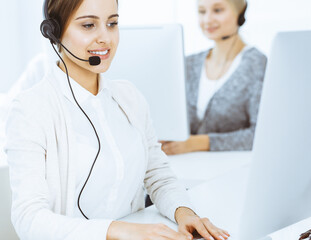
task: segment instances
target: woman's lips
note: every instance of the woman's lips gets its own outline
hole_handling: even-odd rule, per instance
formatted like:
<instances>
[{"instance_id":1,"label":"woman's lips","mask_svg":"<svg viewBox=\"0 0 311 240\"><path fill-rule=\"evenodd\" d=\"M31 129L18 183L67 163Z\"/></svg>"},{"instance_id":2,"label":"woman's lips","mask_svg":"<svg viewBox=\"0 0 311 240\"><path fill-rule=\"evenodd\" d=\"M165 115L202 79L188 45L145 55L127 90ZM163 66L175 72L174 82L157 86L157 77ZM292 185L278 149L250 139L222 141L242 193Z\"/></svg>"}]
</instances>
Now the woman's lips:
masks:
<instances>
[{"instance_id":1,"label":"woman's lips","mask_svg":"<svg viewBox=\"0 0 311 240\"><path fill-rule=\"evenodd\" d=\"M217 27L212 27L205 29L210 33L212 33L218 29Z\"/></svg>"},{"instance_id":2,"label":"woman's lips","mask_svg":"<svg viewBox=\"0 0 311 240\"><path fill-rule=\"evenodd\" d=\"M110 49L102 49L100 50L91 50L87 51L93 56L97 56L101 58L100 59L104 60L109 58L110 56Z\"/></svg>"}]
</instances>

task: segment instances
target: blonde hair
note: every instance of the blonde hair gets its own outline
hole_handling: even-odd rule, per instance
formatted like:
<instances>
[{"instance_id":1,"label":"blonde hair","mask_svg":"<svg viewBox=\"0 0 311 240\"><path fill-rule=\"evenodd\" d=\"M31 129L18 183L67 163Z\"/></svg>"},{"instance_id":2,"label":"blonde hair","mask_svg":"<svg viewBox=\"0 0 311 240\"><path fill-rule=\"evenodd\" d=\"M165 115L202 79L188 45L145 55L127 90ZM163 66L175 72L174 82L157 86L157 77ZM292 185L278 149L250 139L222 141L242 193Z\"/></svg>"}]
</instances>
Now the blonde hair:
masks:
<instances>
[{"instance_id":1,"label":"blonde hair","mask_svg":"<svg viewBox=\"0 0 311 240\"><path fill-rule=\"evenodd\" d=\"M246 0L227 0L228 2L232 4L238 15L242 13L245 8L246 4Z\"/></svg>"}]
</instances>

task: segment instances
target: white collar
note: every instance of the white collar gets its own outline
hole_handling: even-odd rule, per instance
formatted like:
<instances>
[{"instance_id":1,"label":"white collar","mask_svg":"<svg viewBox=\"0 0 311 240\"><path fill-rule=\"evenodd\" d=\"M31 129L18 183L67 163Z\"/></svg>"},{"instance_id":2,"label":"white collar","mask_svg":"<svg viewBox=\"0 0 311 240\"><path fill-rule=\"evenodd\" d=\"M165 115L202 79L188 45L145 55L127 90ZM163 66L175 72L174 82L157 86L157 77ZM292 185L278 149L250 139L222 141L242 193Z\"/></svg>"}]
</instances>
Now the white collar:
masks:
<instances>
[{"instance_id":1,"label":"white collar","mask_svg":"<svg viewBox=\"0 0 311 240\"><path fill-rule=\"evenodd\" d=\"M84 88L82 86L69 76L69 78L75 97L78 102L78 103L82 103L88 99L92 99L98 98L98 97L104 90L108 90L109 94L110 92L108 80L109 79L104 79L102 75L100 73L99 76L99 87L97 95L94 95ZM72 93L69 86L67 78L66 73L64 72L59 68L57 63L54 63L52 69L52 73L56 78L55 80L60 89L64 96L72 102L75 103L75 101L72 95Z\"/></svg>"}]
</instances>

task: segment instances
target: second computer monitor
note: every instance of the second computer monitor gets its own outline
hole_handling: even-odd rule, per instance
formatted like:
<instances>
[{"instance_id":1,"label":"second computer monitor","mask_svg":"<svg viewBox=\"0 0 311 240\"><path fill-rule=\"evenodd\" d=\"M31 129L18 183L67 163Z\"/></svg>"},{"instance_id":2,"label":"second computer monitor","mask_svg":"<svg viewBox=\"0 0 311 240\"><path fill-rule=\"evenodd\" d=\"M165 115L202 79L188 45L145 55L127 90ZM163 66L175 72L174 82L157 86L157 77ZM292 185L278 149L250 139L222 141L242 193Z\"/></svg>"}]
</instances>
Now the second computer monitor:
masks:
<instances>
[{"instance_id":1,"label":"second computer monitor","mask_svg":"<svg viewBox=\"0 0 311 240\"><path fill-rule=\"evenodd\" d=\"M183 30L181 26L177 24L167 24L169 25L153 26L125 27L120 27L120 41L117 53L110 68L104 75L110 79L126 79L132 82L142 93L148 102L150 106L151 115L159 140L186 140L189 135L189 126L187 116L187 108L185 90L185 68L183 34Z\"/></svg>"},{"instance_id":2,"label":"second computer monitor","mask_svg":"<svg viewBox=\"0 0 311 240\"><path fill-rule=\"evenodd\" d=\"M244 211L242 218L239 240L245 240L256 239L311 216L311 126L310 122L311 114L311 31L287 32L278 34L273 45L268 64L260 106L254 142L252 164Z\"/></svg>"}]
</instances>

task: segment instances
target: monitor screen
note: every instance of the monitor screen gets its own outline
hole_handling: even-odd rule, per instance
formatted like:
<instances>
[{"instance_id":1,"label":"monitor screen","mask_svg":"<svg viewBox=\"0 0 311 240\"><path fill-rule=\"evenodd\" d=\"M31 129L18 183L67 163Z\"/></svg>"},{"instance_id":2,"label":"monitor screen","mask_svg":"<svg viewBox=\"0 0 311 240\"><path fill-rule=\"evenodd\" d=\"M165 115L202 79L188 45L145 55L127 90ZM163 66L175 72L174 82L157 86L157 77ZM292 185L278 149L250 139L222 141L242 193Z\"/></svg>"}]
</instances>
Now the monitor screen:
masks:
<instances>
[{"instance_id":1,"label":"monitor screen","mask_svg":"<svg viewBox=\"0 0 311 240\"><path fill-rule=\"evenodd\" d=\"M276 35L268 63L263 89L254 142L252 163L245 207L241 222L241 240L250 239L256 239L311 216L311 176L310 172L311 166L311 126L310 122L311 116L311 31L304 31L300 32L284 32Z\"/></svg>"},{"instance_id":2,"label":"monitor screen","mask_svg":"<svg viewBox=\"0 0 311 240\"><path fill-rule=\"evenodd\" d=\"M183 35L183 30L181 25L175 24L166 24L168 25L154 26L120 27L120 43L116 55L110 68L103 76L112 79L125 79L131 81L145 97L150 107L151 115L156 131L159 140L186 140L189 135L189 128L187 116L187 110L185 90L185 65Z\"/></svg>"}]
</instances>

